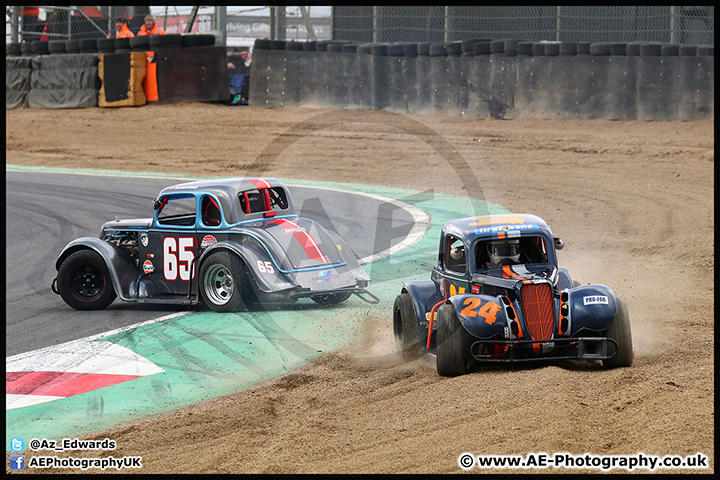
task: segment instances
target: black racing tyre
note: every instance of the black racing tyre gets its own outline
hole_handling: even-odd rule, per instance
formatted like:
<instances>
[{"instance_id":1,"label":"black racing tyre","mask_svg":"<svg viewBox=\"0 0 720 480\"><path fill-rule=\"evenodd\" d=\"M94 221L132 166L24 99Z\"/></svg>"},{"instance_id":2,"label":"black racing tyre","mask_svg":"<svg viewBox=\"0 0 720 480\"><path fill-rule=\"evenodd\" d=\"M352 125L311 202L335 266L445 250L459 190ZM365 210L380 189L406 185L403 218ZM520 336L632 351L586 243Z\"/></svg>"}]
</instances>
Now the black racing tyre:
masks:
<instances>
[{"instance_id":1,"label":"black racing tyre","mask_svg":"<svg viewBox=\"0 0 720 480\"><path fill-rule=\"evenodd\" d=\"M504 48L504 52L505 56L516 56L517 54L517 47L518 43L522 40L512 39L506 39L505 41Z\"/></svg>"},{"instance_id":2,"label":"black racing tyre","mask_svg":"<svg viewBox=\"0 0 720 480\"><path fill-rule=\"evenodd\" d=\"M590 54L594 56L606 56L610 55L610 51L611 44L607 42L600 42L596 43L592 43L590 46Z\"/></svg>"},{"instance_id":3,"label":"black racing tyre","mask_svg":"<svg viewBox=\"0 0 720 480\"><path fill-rule=\"evenodd\" d=\"M661 56L677 56L679 55L679 51L680 45L678 44L666 44L661 47Z\"/></svg>"},{"instance_id":4,"label":"black racing tyre","mask_svg":"<svg viewBox=\"0 0 720 480\"><path fill-rule=\"evenodd\" d=\"M517 54L520 55L528 55L528 56L532 55L532 47L534 43L535 42L519 42L517 45Z\"/></svg>"},{"instance_id":5,"label":"black racing tyre","mask_svg":"<svg viewBox=\"0 0 720 480\"><path fill-rule=\"evenodd\" d=\"M417 331L417 323L410 295L407 293L402 293L395 298L393 309L393 332L396 349L402 352L404 358L414 358L419 356L419 341Z\"/></svg>"},{"instance_id":6,"label":"black racing tyre","mask_svg":"<svg viewBox=\"0 0 720 480\"><path fill-rule=\"evenodd\" d=\"M114 41L114 48L117 50L128 50L131 48L130 45L130 38L115 38Z\"/></svg>"},{"instance_id":7,"label":"black racing tyre","mask_svg":"<svg viewBox=\"0 0 720 480\"><path fill-rule=\"evenodd\" d=\"M208 307L217 312L232 312L244 309L250 302L252 296L250 284L244 264L240 258L234 253L224 250L210 254L200 267L199 288L202 299Z\"/></svg>"},{"instance_id":8,"label":"black racing tyre","mask_svg":"<svg viewBox=\"0 0 720 480\"><path fill-rule=\"evenodd\" d=\"M634 358L631 331L628 313L626 303L623 299L618 297L617 300L617 312L610 327L604 333L605 336L611 338L617 342L618 349L616 353L612 358L602 360L603 367L607 369L631 366Z\"/></svg>"},{"instance_id":9,"label":"black racing tyre","mask_svg":"<svg viewBox=\"0 0 720 480\"><path fill-rule=\"evenodd\" d=\"M492 39L476 38L471 39L461 40L461 47L462 53L474 53L474 46L476 43L485 42L489 43Z\"/></svg>"},{"instance_id":10,"label":"black racing tyre","mask_svg":"<svg viewBox=\"0 0 720 480\"><path fill-rule=\"evenodd\" d=\"M640 48L640 56L660 56L662 48L662 44L650 43L642 44Z\"/></svg>"},{"instance_id":11,"label":"black racing tyre","mask_svg":"<svg viewBox=\"0 0 720 480\"><path fill-rule=\"evenodd\" d=\"M318 295L314 295L310 297L313 301L321 305L326 306L330 306L341 303L349 299L352 293L344 292L342 293L329 293Z\"/></svg>"},{"instance_id":12,"label":"black racing tyre","mask_svg":"<svg viewBox=\"0 0 720 480\"><path fill-rule=\"evenodd\" d=\"M532 44L531 51L533 56L544 56L545 54L545 43L543 42L536 42Z\"/></svg>"},{"instance_id":13,"label":"black racing tyre","mask_svg":"<svg viewBox=\"0 0 720 480\"><path fill-rule=\"evenodd\" d=\"M129 41L129 45L131 50L136 52L141 51L150 51L151 49L149 43L149 38L148 34L143 36L130 37Z\"/></svg>"},{"instance_id":14,"label":"black racing tyre","mask_svg":"<svg viewBox=\"0 0 720 480\"><path fill-rule=\"evenodd\" d=\"M446 50L448 56L460 56L462 53L462 43L460 42L452 42L447 44Z\"/></svg>"},{"instance_id":15,"label":"black racing tyre","mask_svg":"<svg viewBox=\"0 0 720 480\"><path fill-rule=\"evenodd\" d=\"M28 56L32 55L32 51L31 44L30 42L24 42L20 44L21 52L22 56Z\"/></svg>"},{"instance_id":16,"label":"black racing tyre","mask_svg":"<svg viewBox=\"0 0 720 480\"><path fill-rule=\"evenodd\" d=\"M344 44L342 47L342 53L357 53L357 50L358 44Z\"/></svg>"},{"instance_id":17,"label":"black racing tyre","mask_svg":"<svg viewBox=\"0 0 720 480\"><path fill-rule=\"evenodd\" d=\"M51 54L54 53L56 54L61 53L67 53L66 46L66 40L50 40L48 43L48 49Z\"/></svg>"},{"instance_id":18,"label":"black racing tyre","mask_svg":"<svg viewBox=\"0 0 720 480\"><path fill-rule=\"evenodd\" d=\"M403 44L392 44L387 47L387 55L390 56L395 57L404 56L404 49L405 45Z\"/></svg>"},{"instance_id":19,"label":"black racing tyre","mask_svg":"<svg viewBox=\"0 0 720 480\"><path fill-rule=\"evenodd\" d=\"M560 55L560 43L558 42L549 42L544 44L544 55L550 57L555 57Z\"/></svg>"},{"instance_id":20,"label":"black racing tyre","mask_svg":"<svg viewBox=\"0 0 720 480\"><path fill-rule=\"evenodd\" d=\"M93 52L97 52L97 39L80 39L79 43L80 51L88 53Z\"/></svg>"},{"instance_id":21,"label":"black racing tyre","mask_svg":"<svg viewBox=\"0 0 720 480\"><path fill-rule=\"evenodd\" d=\"M678 52L679 56L696 56L697 52L697 45L681 45Z\"/></svg>"},{"instance_id":22,"label":"black racing tyre","mask_svg":"<svg viewBox=\"0 0 720 480\"><path fill-rule=\"evenodd\" d=\"M574 56L578 54L577 47L577 42L564 41L559 43L559 56Z\"/></svg>"},{"instance_id":23,"label":"black racing tyre","mask_svg":"<svg viewBox=\"0 0 720 480\"><path fill-rule=\"evenodd\" d=\"M590 53L590 48L591 42L577 42L577 54L582 55L589 55Z\"/></svg>"},{"instance_id":24,"label":"black racing tyre","mask_svg":"<svg viewBox=\"0 0 720 480\"><path fill-rule=\"evenodd\" d=\"M32 42L31 43L31 50L33 54L49 54L48 45L49 41L34 41Z\"/></svg>"},{"instance_id":25,"label":"black racing tyre","mask_svg":"<svg viewBox=\"0 0 720 480\"><path fill-rule=\"evenodd\" d=\"M478 42L473 44L473 56L487 55L491 54L490 53L490 41Z\"/></svg>"},{"instance_id":26,"label":"black racing tyre","mask_svg":"<svg viewBox=\"0 0 720 480\"><path fill-rule=\"evenodd\" d=\"M702 45L697 47L696 51L696 55L699 56L714 56L714 46Z\"/></svg>"},{"instance_id":27,"label":"black racing tyre","mask_svg":"<svg viewBox=\"0 0 720 480\"><path fill-rule=\"evenodd\" d=\"M287 41L285 47L286 50L291 51L303 51L304 46L304 42L294 41Z\"/></svg>"},{"instance_id":28,"label":"black racing tyre","mask_svg":"<svg viewBox=\"0 0 720 480\"><path fill-rule=\"evenodd\" d=\"M303 51L316 51L316 43L318 42L312 41L308 42L304 42L303 45ZM258 46L254 47L257 48L257 47Z\"/></svg>"},{"instance_id":29,"label":"black racing tyre","mask_svg":"<svg viewBox=\"0 0 720 480\"><path fill-rule=\"evenodd\" d=\"M505 43L506 39L497 39L490 42L490 54L504 53L505 49Z\"/></svg>"},{"instance_id":30,"label":"black racing tyre","mask_svg":"<svg viewBox=\"0 0 720 480\"><path fill-rule=\"evenodd\" d=\"M116 295L107 266L102 256L94 250L85 249L76 252L68 256L59 267L57 279L58 291L65 302L74 309L81 310L102 310L112 303Z\"/></svg>"},{"instance_id":31,"label":"black racing tyre","mask_svg":"<svg viewBox=\"0 0 720 480\"><path fill-rule=\"evenodd\" d=\"M115 38L109 39L96 39L96 47L98 52L102 51L106 52L115 50Z\"/></svg>"},{"instance_id":32,"label":"black racing tyre","mask_svg":"<svg viewBox=\"0 0 720 480\"><path fill-rule=\"evenodd\" d=\"M361 44L357 46L356 51L357 54L371 54L372 44Z\"/></svg>"},{"instance_id":33,"label":"black racing tyre","mask_svg":"<svg viewBox=\"0 0 720 480\"><path fill-rule=\"evenodd\" d=\"M333 43L327 45L326 51L332 53L342 53L343 46L344 44L337 43Z\"/></svg>"},{"instance_id":34,"label":"black racing tyre","mask_svg":"<svg viewBox=\"0 0 720 480\"><path fill-rule=\"evenodd\" d=\"M211 34L186 34L181 36L181 43L183 47L191 47L210 46L214 46L216 41L215 35ZM292 42L295 43L300 43L298 42Z\"/></svg>"},{"instance_id":35,"label":"black racing tyre","mask_svg":"<svg viewBox=\"0 0 720 480\"><path fill-rule=\"evenodd\" d=\"M271 46L271 44L270 40L260 39L256 39L254 45L254 49L263 50L270 50Z\"/></svg>"},{"instance_id":36,"label":"black racing tyre","mask_svg":"<svg viewBox=\"0 0 720 480\"><path fill-rule=\"evenodd\" d=\"M429 42L421 42L417 44L417 54L420 56L428 56L429 54L429 50L431 43Z\"/></svg>"},{"instance_id":37,"label":"black racing tyre","mask_svg":"<svg viewBox=\"0 0 720 480\"><path fill-rule=\"evenodd\" d=\"M445 376L455 376L462 375L468 372L471 358L470 347L472 343L471 336L460 323L457 317L454 307L447 303L442 305L436 310L437 314L436 348L437 362L436 366L438 374Z\"/></svg>"},{"instance_id":38,"label":"black racing tyre","mask_svg":"<svg viewBox=\"0 0 720 480\"><path fill-rule=\"evenodd\" d=\"M430 45L429 50L429 56L433 57L440 56L446 56L447 54L447 44L445 43L435 43Z\"/></svg>"},{"instance_id":39,"label":"black racing tyre","mask_svg":"<svg viewBox=\"0 0 720 480\"><path fill-rule=\"evenodd\" d=\"M387 56L387 53L388 45L384 44L376 44L371 46L371 54L375 56Z\"/></svg>"},{"instance_id":40,"label":"black racing tyre","mask_svg":"<svg viewBox=\"0 0 720 480\"><path fill-rule=\"evenodd\" d=\"M640 56L640 50L642 43L640 42L631 42L627 44L626 49L626 55L629 56Z\"/></svg>"},{"instance_id":41,"label":"black racing tyre","mask_svg":"<svg viewBox=\"0 0 720 480\"><path fill-rule=\"evenodd\" d=\"M627 54L627 43L619 42L614 42L610 44L610 55L615 56L626 56Z\"/></svg>"},{"instance_id":42,"label":"black racing tyre","mask_svg":"<svg viewBox=\"0 0 720 480\"><path fill-rule=\"evenodd\" d=\"M14 42L15 43L10 43L6 44L6 56L19 56L22 54L21 45L20 43Z\"/></svg>"},{"instance_id":43,"label":"black racing tyre","mask_svg":"<svg viewBox=\"0 0 720 480\"><path fill-rule=\"evenodd\" d=\"M149 35L149 45L152 47L182 48L182 34L167 34L165 35Z\"/></svg>"},{"instance_id":44,"label":"black racing tyre","mask_svg":"<svg viewBox=\"0 0 720 480\"><path fill-rule=\"evenodd\" d=\"M68 40L66 41L65 42L65 48L67 53L78 53L80 50L80 40Z\"/></svg>"}]
</instances>

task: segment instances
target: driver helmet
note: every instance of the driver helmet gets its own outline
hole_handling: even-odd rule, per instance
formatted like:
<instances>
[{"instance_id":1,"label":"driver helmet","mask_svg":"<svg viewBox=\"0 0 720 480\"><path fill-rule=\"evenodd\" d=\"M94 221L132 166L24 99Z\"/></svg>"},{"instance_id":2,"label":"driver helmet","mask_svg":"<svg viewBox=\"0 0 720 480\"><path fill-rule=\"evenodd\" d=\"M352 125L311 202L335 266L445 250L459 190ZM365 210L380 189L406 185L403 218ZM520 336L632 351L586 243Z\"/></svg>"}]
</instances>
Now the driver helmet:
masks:
<instances>
[{"instance_id":1,"label":"driver helmet","mask_svg":"<svg viewBox=\"0 0 720 480\"><path fill-rule=\"evenodd\" d=\"M492 240L487 243L488 254L490 260L495 266L515 264L519 263L520 251L519 239L506 239L502 240Z\"/></svg>"}]
</instances>

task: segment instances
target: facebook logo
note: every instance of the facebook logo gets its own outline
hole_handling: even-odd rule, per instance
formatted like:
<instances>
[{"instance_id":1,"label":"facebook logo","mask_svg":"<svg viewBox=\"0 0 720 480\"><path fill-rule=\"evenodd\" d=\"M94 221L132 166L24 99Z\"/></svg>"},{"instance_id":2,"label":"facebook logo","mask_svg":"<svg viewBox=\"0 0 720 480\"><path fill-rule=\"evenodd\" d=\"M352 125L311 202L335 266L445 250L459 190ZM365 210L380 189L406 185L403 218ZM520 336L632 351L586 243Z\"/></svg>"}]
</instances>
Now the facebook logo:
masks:
<instances>
[{"instance_id":1,"label":"facebook logo","mask_svg":"<svg viewBox=\"0 0 720 480\"><path fill-rule=\"evenodd\" d=\"M19 452L24 451L24 438L22 437L11 437L10 442L10 450L15 452Z\"/></svg>"},{"instance_id":2,"label":"facebook logo","mask_svg":"<svg viewBox=\"0 0 720 480\"><path fill-rule=\"evenodd\" d=\"M10 455L10 469L13 470L24 470L25 466L25 456L23 455Z\"/></svg>"}]
</instances>

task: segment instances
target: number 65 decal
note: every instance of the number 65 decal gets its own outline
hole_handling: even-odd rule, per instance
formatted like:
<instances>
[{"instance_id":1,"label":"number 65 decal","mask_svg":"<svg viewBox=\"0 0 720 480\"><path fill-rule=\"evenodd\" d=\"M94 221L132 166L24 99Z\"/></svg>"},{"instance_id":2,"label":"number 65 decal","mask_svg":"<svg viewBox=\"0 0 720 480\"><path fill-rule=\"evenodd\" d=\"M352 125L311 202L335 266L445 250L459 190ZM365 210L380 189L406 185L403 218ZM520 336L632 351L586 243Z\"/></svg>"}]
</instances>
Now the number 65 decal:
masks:
<instances>
[{"instance_id":1,"label":"number 65 decal","mask_svg":"<svg viewBox=\"0 0 720 480\"><path fill-rule=\"evenodd\" d=\"M194 277L195 271L194 263L191 270L190 265L194 258L194 254L193 249L195 245L195 237L181 237L177 238L171 237L165 237L163 240L163 272L166 281L176 281L179 274L180 280L187 281Z\"/></svg>"},{"instance_id":2,"label":"number 65 decal","mask_svg":"<svg viewBox=\"0 0 720 480\"><path fill-rule=\"evenodd\" d=\"M264 273L268 273L270 274L275 273L272 262L270 261L265 261L257 260L257 265L259 272Z\"/></svg>"},{"instance_id":3,"label":"number 65 decal","mask_svg":"<svg viewBox=\"0 0 720 480\"><path fill-rule=\"evenodd\" d=\"M491 325L496 321L496 313L500 310L501 306L491 301L488 301L483 304L482 299L475 297L468 297L463 303L465 307L460 314L461 316L472 317L480 316L485 319L485 322Z\"/></svg>"}]
</instances>

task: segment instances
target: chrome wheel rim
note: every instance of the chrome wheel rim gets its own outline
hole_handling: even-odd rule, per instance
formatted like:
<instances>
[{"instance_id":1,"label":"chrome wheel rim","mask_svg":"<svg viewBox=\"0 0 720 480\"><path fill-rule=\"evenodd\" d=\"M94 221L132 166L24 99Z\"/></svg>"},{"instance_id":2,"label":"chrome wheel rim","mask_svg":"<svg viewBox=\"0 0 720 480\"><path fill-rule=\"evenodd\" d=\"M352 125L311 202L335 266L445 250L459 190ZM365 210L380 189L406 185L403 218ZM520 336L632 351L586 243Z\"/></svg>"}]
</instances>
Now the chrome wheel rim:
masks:
<instances>
[{"instance_id":1,"label":"chrome wheel rim","mask_svg":"<svg viewBox=\"0 0 720 480\"><path fill-rule=\"evenodd\" d=\"M215 305L224 305L229 302L232 297L235 290L235 283L230 271L224 265L213 265L208 268L204 278L204 290L207 298Z\"/></svg>"}]
</instances>

